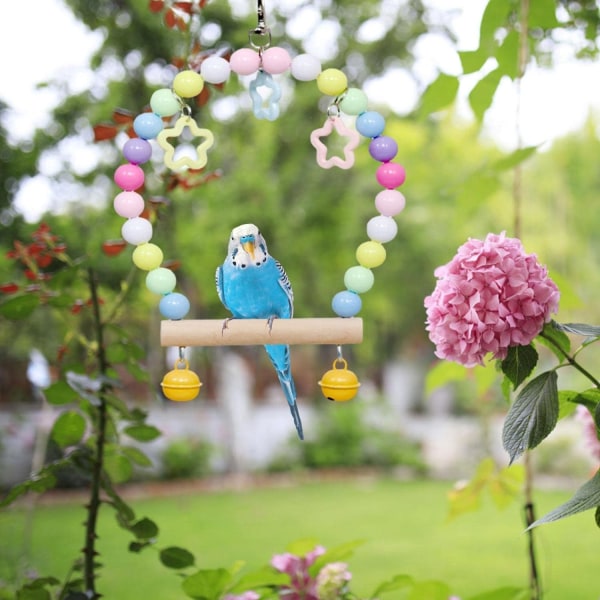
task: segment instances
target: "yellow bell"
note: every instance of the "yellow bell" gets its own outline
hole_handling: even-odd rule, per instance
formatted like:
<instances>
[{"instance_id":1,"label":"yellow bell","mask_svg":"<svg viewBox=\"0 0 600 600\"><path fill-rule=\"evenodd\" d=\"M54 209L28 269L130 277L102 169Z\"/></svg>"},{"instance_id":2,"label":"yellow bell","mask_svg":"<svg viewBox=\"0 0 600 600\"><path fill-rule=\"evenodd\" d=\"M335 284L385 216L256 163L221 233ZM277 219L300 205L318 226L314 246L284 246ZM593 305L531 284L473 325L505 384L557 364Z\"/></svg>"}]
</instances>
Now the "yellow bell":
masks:
<instances>
[{"instance_id":1,"label":"yellow bell","mask_svg":"<svg viewBox=\"0 0 600 600\"><path fill-rule=\"evenodd\" d=\"M318 383L324 396L329 400L342 402L350 400L356 396L360 383L355 373L347 369L347 364L346 360L342 358L338 358L333 363L333 368L325 373L322 378ZM343 364L342 368L335 368L338 361Z\"/></svg>"},{"instance_id":2,"label":"yellow bell","mask_svg":"<svg viewBox=\"0 0 600 600\"><path fill-rule=\"evenodd\" d=\"M187 360L178 360L175 364L175 368L167 373L163 378L161 385L164 395L169 399L173 401L184 402L193 400L199 393L202 384L197 374L189 369L189 365ZM181 364L185 364L182 369L177 366Z\"/></svg>"}]
</instances>

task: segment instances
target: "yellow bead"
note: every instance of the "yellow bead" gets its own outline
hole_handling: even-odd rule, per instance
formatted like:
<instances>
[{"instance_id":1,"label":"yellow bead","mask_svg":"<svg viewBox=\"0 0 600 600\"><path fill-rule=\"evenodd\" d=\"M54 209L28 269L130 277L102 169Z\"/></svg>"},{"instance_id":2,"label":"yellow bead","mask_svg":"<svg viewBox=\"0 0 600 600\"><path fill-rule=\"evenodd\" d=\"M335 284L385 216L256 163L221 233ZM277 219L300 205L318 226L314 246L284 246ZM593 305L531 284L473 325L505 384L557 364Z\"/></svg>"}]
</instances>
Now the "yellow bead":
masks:
<instances>
[{"instance_id":1,"label":"yellow bead","mask_svg":"<svg viewBox=\"0 0 600 600\"><path fill-rule=\"evenodd\" d=\"M179 96L183 98L191 98L197 96L202 90L204 86L204 80L200 74L192 70L185 70L187 71L182 71L175 76L173 83L173 91Z\"/></svg>"},{"instance_id":2,"label":"yellow bead","mask_svg":"<svg viewBox=\"0 0 600 600\"><path fill-rule=\"evenodd\" d=\"M163 260L163 252L158 246L152 243L144 243L137 246L133 253L132 258L135 265L140 269L147 271L153 270L159 267Z\"/></svg>"},{"instance_id":3,"label":"yellow bead","mask_svg":"<svg viewBox=\"0 0 600 600\"><path fill-rule=\"evenodd\" d=\"M380 242L372 241L373 240L362 243L356 250L356 258L360 265L367 268L374 268L379 266L386 260L386 251L383 245Z\"/></svg>"},{"instance_id":4,"label":"yellow bead","mask_svg":"<svg viewBox=\"0 0 600 600\"><path fill-rule=\"evenodd\" d=\"M317 78L317 85L319 90L324 94L331 96L340 96L347 88L348 83L346 75L340 69L329 68L320 73Z\"/></svg>"}]
</instances>

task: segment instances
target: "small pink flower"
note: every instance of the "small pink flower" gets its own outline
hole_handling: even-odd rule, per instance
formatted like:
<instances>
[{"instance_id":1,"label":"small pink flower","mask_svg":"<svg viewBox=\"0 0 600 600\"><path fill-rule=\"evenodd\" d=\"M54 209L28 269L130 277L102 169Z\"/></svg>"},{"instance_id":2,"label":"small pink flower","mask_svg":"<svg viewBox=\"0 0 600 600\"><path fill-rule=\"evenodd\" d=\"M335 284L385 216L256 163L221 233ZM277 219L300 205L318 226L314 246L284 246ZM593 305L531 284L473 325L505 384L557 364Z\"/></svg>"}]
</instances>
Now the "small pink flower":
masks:
<instances>
[{"instance_id":1,"label":"small pink flower","mask_svg":"<svg viewBox=\"0 0 600 600\"><path fill-rule=\"evenodd\" d=\"M491 353L497 359L504 359L510 346L529 344L557 310L560 295L557 287L548 276L547 269L539 264L534 254L526 254L520 240L502 235L488 234L484 241L471 239L459 248L456 256L447 264L436 269L434 273L438 280L433 293L425 299L429 337L436 346L436 356L471 367L482 363L486 354Z\"/></svg>"},{"instance_id":2,"label":"small pink flower","mask_svg":"<svg viewBox=\"0 0 600 600\"><path fill-rule=\"evenodd\" d=\"M287 553L272 556L271 564L275 569L290 576L290 586L284 586L279 595L287 600L319 600L316 591L316 580L312 578L308 572L308 568L315 562L316 558L324 553L326 549L321 546L316 546L314 550L302 557Z\"/></svg>"},{"instance_id":3,"label":"small pink flower","mask_svg":"<svg viewBox=\"0 0 600 600\"><path fill-rule=\"evenodd\" d=\"M253 591L247 591L239 595L227 594L222 600L260 600L260 595Z\"/></svg>"},{"instance_id":4,"label":"small pink flower","mask_svg":"<svg viewBox=\"0 0 600 600\"><path fill-rule=\"evenodd\" d=\"M352 577L351 573L347 570L347 563L337 562L326 564L320 571L316 579L316 589L319 600L337 600L343 596L348 590L348 583Z\"/></svg>"}]
</instances>

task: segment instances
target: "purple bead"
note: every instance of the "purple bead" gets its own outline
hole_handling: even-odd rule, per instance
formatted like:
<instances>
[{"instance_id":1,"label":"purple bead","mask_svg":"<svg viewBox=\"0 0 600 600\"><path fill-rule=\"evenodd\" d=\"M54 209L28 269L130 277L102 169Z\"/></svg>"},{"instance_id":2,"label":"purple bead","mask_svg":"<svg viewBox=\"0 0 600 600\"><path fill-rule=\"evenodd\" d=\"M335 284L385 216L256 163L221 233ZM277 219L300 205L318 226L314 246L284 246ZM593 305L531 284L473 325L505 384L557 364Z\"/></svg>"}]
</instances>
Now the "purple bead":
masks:
<instances>
[{"instance_id":1,"label":"purple bead","mask_svg":"<svg viewBox=\"0 0 600 600\"><path fill-rule=\"evenodd\" d=\"M122 152L124 156L130 163L137 164L141 164L147 162L150 158L152 154L152 146L147 140L139 138L131 138L124 144Z\"/></svg>"},{"instance_id":2,"label":"purple bead","mask_svg":"<svg viewBox=\"0 0 600 600\"><path fill-rule=\"evenodd\" d=\"M369 145L369 151L373 159L382 162L387 162L393 159L396 155L398 151L398 147L397 143L394 139L387 136L380 136L373 139L372 140Z\"/></svg>"}]
</instances>

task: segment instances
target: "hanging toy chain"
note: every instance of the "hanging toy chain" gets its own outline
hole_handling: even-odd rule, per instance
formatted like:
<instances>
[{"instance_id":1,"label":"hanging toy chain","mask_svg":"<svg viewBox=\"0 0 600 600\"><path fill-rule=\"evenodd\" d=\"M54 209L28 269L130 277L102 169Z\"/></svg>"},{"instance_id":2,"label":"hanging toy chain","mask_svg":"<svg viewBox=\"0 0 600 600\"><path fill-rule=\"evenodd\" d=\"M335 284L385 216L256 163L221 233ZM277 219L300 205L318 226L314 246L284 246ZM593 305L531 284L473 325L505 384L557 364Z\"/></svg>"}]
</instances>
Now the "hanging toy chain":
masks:
<instances>
[{"instance_id":1,"label":"hanging toy chain","mask_svg":"<svg viewBox=\"0 0 600 600\"><path fill-rule=\"evenodd\" d=\"M202 92L205 83L224 84L232 71L239 76L256 76L248 85L254 114L258 119L275 120L280 112L281 87L274 77L289 71L297 81L315 81L320 92L332 98L324 125L311 133L310 141L316 151L316 162L320 167L349 169L355 164L354 151L358 147L361 135L369 139L369 154L379 163L375 175L377 181L384 189L376 195L374 203L379 214L368 221L366 231L369 239L358 246L355 255L357 264L347 269L343 278L345 289L335 294L330 305L337 316L346 318L356 316L362 308L361 295L370 290L374 283L373 269L383 264L387 255L384 244L396 238L398 227L393 217L404 209L405 197L396 189L404 183L406 174L403 166L393 161L398 151L397 141L384 135L385 119L380 113L368 110L367 96L361 89L348 87L347 77L341 70L333 68L322 70L320 60L309 54L301 54L292 58L285 48L271 46L271 32L267 25L262 0L257 0L257 27L249 31L250 48L237 49L228 60L216 54L205 58L197 71L192 68L178 72L171 87L155 91L150 100L151 111L142 113L135 118L132 128L138 137L129 139L123 146L123 154L127 162L116 169L113 179L122 191L114 198L115 212L126 219L121 231L124 240L135 246L132 258L137 267L147 272L146 285L150 291L160 296L159 311L165 319L176 321L186 318L191 305L186 296L175 291L177 276L169 269L162 267L163 251L150 241L154 230L150 221L140 216L144 210L144 200L138 192L144 185L145 177L140 165L150 160L152 153L151 139L155 139L164 152L164 165L173 171L204 168L208 161L208 152L215 141L211 131L197 124L185 99L194 98ZM338 357L319 383L324 395L331 400L347 401L356 395L359 385L356 375L349 370L339 347ZM198 394L201 384L198 378L189 368L180 347L180 359L162 381L164 395L175 401L190 401ZM185 128L202 141L195 147L195 156L177 156L176 149L169 140L180 137ZM334 132L347 139L342 156L329 157L325 139ZM355 118L354 128L347 126L343 115ZM165 128L164 120L174 120L173 126ZM265 99L259 92L264 87L269 93Z\"/></svg>"}]
</instances>

